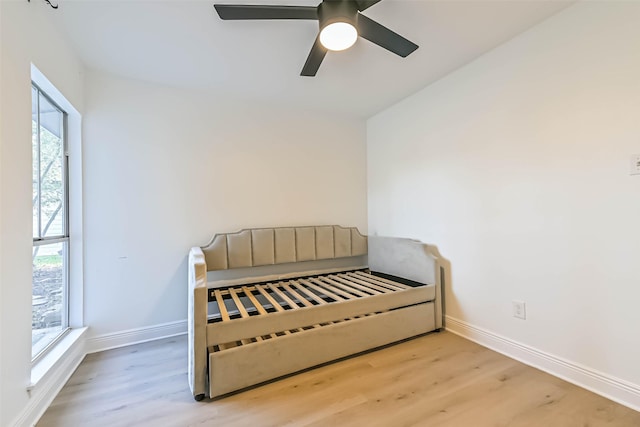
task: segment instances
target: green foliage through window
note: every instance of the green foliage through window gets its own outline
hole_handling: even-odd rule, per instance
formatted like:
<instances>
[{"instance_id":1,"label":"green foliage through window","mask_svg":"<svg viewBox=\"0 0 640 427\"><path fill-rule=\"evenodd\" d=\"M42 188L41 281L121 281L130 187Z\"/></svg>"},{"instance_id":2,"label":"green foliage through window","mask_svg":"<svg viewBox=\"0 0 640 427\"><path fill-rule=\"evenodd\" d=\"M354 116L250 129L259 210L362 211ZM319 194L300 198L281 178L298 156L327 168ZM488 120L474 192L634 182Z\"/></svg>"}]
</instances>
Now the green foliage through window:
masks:
<instances>
[{"instance_id":1,"label":"green foliage through window","mask_svg":"<svg viewBox=\"0 0 640 427\"><path fill-rule=\"evenodd\" d=\"M32 359L36 358L68 328L68 267L69 235L67 223L67 190L68 186L67 161L65 142L65 126L66 114L35 85L32 88L32 167L33 239L34 243L32 256L33 266L32 295Z\"/></svg>"}]
</instances>

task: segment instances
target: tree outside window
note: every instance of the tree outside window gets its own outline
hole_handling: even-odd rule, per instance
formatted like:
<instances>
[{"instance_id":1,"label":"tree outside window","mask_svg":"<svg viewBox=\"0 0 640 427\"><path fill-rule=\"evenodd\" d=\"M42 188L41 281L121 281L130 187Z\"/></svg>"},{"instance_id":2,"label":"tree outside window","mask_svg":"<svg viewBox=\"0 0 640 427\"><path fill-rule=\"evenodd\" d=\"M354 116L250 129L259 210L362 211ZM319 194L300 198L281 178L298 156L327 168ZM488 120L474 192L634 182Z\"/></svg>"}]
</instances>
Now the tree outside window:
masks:
<instances>
[{"instance_id":1,"label":"tree outside window","mask_svg":"<svg viewBox=\"0 0 640 427\"><path fill-rule=\"evenodd\" d=\"M68 208L68 181L65 130L66 114L34 84L32 91L33 205L33 251L32 255L33 267L32 296L32 358L36 359L68 329L68 253L69 237L67 216Z\"/></svg>"}]
</instances>

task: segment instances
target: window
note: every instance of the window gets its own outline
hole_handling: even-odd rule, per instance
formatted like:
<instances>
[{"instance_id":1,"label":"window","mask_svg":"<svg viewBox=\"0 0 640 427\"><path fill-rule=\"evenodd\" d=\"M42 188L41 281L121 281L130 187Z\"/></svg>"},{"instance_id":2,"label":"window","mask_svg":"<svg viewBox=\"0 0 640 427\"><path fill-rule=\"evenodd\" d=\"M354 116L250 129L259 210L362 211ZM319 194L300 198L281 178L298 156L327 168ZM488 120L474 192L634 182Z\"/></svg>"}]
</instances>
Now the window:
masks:
<instances>
[{"instance_id":1,"label":"window","mask_svg":"<svg viewBox=\"0 0 640 427\"><path fill-rule=\"evenodd\" d=\"M68 173L68 161L66 137L67 114L34 84L32 88L32 142L33 164L33 248L32 256L33 268L32 293L32 360L37 359L52 344L68 330L69 320L69 263L68 190L69 186Z\"/></svg>"}]
</instances>

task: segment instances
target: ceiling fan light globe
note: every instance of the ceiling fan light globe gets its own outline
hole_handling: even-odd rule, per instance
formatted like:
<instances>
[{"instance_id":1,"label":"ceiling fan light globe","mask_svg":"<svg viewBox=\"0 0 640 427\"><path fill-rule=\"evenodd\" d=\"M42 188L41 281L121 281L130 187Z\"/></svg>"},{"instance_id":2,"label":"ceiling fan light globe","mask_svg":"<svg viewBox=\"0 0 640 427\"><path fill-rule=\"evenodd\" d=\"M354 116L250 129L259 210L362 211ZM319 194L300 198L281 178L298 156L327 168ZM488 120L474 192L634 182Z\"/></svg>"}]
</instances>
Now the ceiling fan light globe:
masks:
<instances>
[{"instance_id":1,"label":"ceiling fan light globe","mask_svg":"<svg viewBox=\"0 0 640 427\"><path fill-rule=\"evenodd\" d=\"M352 24L345 22L334 22L324 27L320 33L320 42L326 49L334 51L341 51L350 48L356 41L358 37L358 33L356 29Z\"/></svg>"}]
</instances>

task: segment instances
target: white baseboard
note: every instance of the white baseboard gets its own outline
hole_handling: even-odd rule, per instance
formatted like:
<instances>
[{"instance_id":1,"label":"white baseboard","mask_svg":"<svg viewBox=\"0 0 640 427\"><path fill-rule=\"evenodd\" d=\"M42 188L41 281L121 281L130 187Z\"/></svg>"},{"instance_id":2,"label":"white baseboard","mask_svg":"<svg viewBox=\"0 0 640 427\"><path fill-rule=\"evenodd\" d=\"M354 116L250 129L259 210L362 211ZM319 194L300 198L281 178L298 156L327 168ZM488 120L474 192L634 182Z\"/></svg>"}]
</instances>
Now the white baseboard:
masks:
<instances>
[{"instance_id":1,"label":"white baseboard","mask_svg":"<svg viewBox=\"0 0 640 427\"><path fill-rule=\"evenodd\" d=\"M41 417L85 357L85 336L86 328L82 328L77 330L72 331L69 335L74 335L72 342L56 361L44 373L40 373L36 384L33 384L28 387L30 398L25 408L15 420L10 425L18 427L27 426L34 426L39 419Z\"/></svg>"},{"instance_id":2,"label":"white baseboard","mask_svg":"<svg viewBox=\"0 0 640 427\"><path fill-rule=\"evenodd\" d=\"M539 350L449 316L445 316L446 322L446 330L536 368L605 397L640 412L640 386Z\"/></svg>"},{"instance_id":3,"label":"white baseboard","mask_svg":"<svg viewBox=\"0 0 640 427\"><path fill-rule=\"evenodd\" d=\"M185 334L187 333L187 319L179 321L172 322L146 327L138 328L92 337L87 340L86 353L88 354L115 348L146 342L169 337Z\"/></svg>"}]
</instances>

